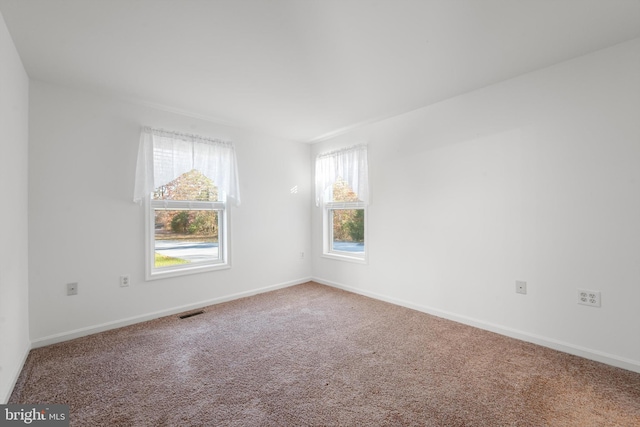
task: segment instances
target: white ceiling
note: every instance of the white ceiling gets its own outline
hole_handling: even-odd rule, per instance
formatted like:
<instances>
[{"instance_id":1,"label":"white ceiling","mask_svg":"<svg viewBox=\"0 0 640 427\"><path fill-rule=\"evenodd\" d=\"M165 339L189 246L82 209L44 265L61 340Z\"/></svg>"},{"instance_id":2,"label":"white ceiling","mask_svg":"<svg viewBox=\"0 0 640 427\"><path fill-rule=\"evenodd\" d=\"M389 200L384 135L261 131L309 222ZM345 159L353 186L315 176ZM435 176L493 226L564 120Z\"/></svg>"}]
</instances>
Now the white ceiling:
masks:
<instances>
[{"instance_id":1,"label":"white ceiling","mask_svg":"<svg viewBox=\"0 0 640 427\"><path fill-rule=\"evenodd\" d=\"M313 142L355 126L398 114L636 37L640 37L640 0L0 0L0 9L30 77L92 91L107 92L219 122L254 129L288 139Z\"/></svg>"}]
</instances>

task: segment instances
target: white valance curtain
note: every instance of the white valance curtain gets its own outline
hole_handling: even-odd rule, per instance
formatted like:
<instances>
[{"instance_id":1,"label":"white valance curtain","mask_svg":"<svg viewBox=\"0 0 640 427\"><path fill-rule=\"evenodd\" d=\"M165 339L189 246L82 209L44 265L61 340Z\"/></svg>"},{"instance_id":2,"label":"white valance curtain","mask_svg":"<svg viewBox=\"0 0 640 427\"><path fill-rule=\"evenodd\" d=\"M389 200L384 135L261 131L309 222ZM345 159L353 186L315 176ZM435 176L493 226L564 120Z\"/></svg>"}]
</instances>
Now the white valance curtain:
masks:
<instances>
[{"instance_id":1,"label":"white valance curtain","mask_svg":"<svg viewBox=\"0 0 640 427\"><path fill-rule=\"evenodd\" d=\"M362 202L369 204L369 192L368 171L367 148L365 144L355 146L327 153L320 154L316 157L315 172L315 178L316 206L332 201L332 193L331 189L334 183L340 178L346 182Z\"/></svg>"},{"instance_id":2,"label":"white valance curtain","mask_svg":"<svg viewBox=\"0 0 640 427\"><path fill-rule=\"evenodd\" d=\"M172 181L181 175L195 169L213 181L223 195L233 198L236 205L240 205L240 198L237 163L234 145L230 142L144 127L141 132L137 163L134 197L134 201L139 203L151 194L155 189Z\"/></svg>"}]
</instances>

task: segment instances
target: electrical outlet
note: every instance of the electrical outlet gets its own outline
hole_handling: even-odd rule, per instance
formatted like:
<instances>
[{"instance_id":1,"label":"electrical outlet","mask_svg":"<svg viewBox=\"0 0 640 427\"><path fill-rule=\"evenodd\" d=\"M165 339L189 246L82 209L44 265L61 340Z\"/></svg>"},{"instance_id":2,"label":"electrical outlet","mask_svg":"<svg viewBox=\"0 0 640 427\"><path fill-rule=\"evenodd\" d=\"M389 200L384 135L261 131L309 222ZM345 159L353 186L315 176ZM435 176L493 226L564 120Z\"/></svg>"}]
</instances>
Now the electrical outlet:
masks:
<instances>
[{"instance_id":1,"label":"electrical outlet","mask_svg":"<svg viewBox=\"0 0 640 427\"><path fill-rule=\"evenodd\" d=\"M601 292L597 291L578 289L578 304L580 304L595 307L601 307Z\"/></svg>"},{"instance_id":2,"label":"electrical outlet","mask_svg":"<svg viewBox=\"0 0 640 427\"><path fill-rule=\"evenodd\" d=\"M65 286L67 286L67 295L69 296L78 294L78 283L76 282L72 283L69 283Z\"/></svg>"},{"instance_id":3,"label":"electrical outlet","mask_svg":"<svg viewBox=\"0 0 640 427\"><path fill-rule=\"evenodd\" d=\"M527 283L524 281L517 281L515 282L516 286L516 293L523 294L527 294Z\"/></svg>"},{"instance_id":4,"label":"electrical outlet","mask_svg":"<svg viewBox=\"0 0 640 427\"><path fill-rule=\"evenodd\" d=\"M128 275L123 275L121 276L120 277L120 287L128 287L130 283L130 276Z\"/></svg>"}]
</instances>

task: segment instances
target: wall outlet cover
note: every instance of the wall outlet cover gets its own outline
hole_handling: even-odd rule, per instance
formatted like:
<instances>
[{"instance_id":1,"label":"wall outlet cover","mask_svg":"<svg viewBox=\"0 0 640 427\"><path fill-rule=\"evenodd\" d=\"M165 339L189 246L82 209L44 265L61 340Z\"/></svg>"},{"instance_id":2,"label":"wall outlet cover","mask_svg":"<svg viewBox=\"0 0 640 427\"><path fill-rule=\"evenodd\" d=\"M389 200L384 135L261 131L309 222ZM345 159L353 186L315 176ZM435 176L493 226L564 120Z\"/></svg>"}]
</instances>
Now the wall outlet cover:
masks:
<instances>
[{"instance_id":1,"label":"wall outlet cover","mask_svg":"<svg viewBox=\"0 0 640 427\"><path fill-rule=\"evenodd\" d=\"M596 291L590 290L578 289L578 304L585 305L593 307L601 307L601 291Z\"/></svg>"}]
</instances>

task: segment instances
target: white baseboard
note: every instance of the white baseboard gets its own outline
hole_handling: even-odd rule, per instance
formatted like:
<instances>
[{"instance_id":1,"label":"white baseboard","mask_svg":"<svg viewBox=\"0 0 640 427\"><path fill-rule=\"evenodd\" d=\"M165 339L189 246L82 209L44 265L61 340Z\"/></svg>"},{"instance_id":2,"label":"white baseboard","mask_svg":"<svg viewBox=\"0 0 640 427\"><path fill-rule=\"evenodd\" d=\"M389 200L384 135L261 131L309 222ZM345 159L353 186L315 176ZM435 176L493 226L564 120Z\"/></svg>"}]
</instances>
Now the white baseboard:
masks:
<instances>
[{"instance_id":1,"label":"white baseboard","mask_svg":"<svg viewBox=\"0 0 640 427\"><path fill-rule=\"evenodd\" d=\"M32 348L36 348L62 342L81 337L138 323L191 310L197 309L208 306L271 291L292 286L313 280L308 277L273 285L238 293L228 295L194 303L180 306L123 319L61 333L48 336L32 341Z\"/></svg>"},{"instance_id":2,"label":"white baseboard","mask_svg":"<svg viewBox=\"0 0 640 427\"><path fill-rule=\"evenodd\" d=\"M625 358L575 345L550 338L528 333L504 326L491 323L422 305L416 304L403 300L356 288L313 276L312 280L318 283L337 288L358 294L412 309L429 314L510 337L588 359L635 372L640 373L640 362Z\"/></svg>"},{"instance_id":3,"label":"white baseboard","mask_svg":"<svg viewBox=\"0 0 640 427\"><path fill-rule=\"evenodd\" d=\"M9 389L7 390L5 394L0 401L0 404L7 404L8 401L14 389L18 379L21 373L27 358L32 347L28 344L24 349L21 361L15 368L11 376L12 380L11 380Z\"/></svg>"}]
</instances>

